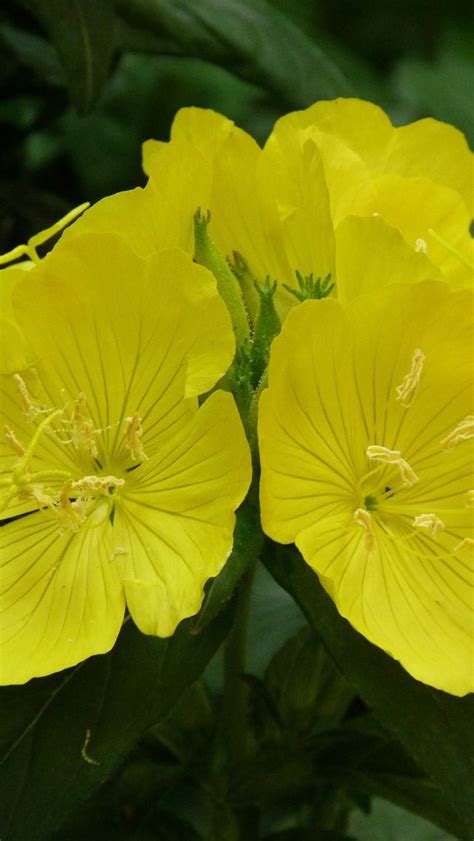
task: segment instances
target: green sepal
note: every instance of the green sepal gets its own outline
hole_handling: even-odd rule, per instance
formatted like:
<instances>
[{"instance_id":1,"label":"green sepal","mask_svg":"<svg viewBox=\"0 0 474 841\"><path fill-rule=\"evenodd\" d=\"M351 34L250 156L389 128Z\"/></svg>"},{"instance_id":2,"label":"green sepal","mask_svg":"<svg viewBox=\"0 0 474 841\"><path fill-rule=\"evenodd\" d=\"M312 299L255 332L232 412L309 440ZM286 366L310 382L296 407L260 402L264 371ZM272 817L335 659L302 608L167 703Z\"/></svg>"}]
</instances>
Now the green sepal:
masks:
<instances>
[{"instance_id":1,"label":"green sepal","mask_svg":"<svg viewBox=\"0 0 474 841\"><path fill-rule=\"evenodd\" d=\"M303 276L297 269L295 273L299 288L298 290L283 283L284 288L301 302L312 299L322 299L328 297L335 287L335 283L331 281L331 272L324 278L318 277L315 281L313 273Z\"/></svg>"},{"instance_id":2,"label":"green sepal","mask_svg":"<svg viewBox=\"0 0 474 841\"><path fill-rule=\"evenodd\" d=\"M274 297L277 286L277 281L271 282L268 275L262 287L255 281L254 286L260 298L258 315L256 321L252 347L253 373L253 388L257 387L268 365L271 344L273 340L279 333L281 329L281 322L274 304Z\"/></svg>"},{"instance_id":3,"label":"green sepal","mask_svg":"<svg viewBox=\"0 0 474 841\"><path fill-rule=\"evenodd\" d=\"M195 258L196 262L210 270L216 279L218 290L226 305L230 314L238 348L245 339L249 337L250 331L248 319L239 284L228 263L209 236L208 228L211 217L210 211L203 213L199 207L194 216L194 222Z\"/></svg>"},{"instance_id":4,"label":"green sepal","mask_svg":"<svg viewBox=\"0 0 474 841\"><path fill-rule=\"evenodd\" d=\"M229 262L231 269L238 280L244 301L248 312L253 322L259 310L259 295L255 287L256 278L252 273L245 258L238 251L233 251L233 260Z\"/></svg>"}]
</instances>

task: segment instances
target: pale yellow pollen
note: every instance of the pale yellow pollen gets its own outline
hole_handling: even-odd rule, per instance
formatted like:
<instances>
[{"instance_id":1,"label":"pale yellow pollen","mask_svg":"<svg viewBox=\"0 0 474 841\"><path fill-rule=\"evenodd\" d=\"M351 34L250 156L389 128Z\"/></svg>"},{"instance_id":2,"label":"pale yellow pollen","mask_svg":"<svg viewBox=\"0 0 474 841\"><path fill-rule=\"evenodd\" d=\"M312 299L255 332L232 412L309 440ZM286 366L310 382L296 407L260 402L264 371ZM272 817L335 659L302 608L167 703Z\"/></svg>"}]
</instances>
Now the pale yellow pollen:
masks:
<instances>
[{"instance_id":1,"label":"pale yellow pollen","mask_svg":"<svg viewBox=\"0 0 474 841\"><path fill-rule=\"evenodd\" d=\"M445 528L445 524L438 516L433 513L419 514L414 519L412 525L417 528L426 528L433 537L436 537L438 531Z\"/></svg>"},{"instance_id":2,"label":"pale yellow pollen","mask_svg":"<svg viewBox=\"0 0 474 841\"><path fill-rule=\"evenodd\" d=\"M420 480L406 460L402 458L400 451L392 450L380 445L370 445L367 449L366 453L369 459L395 465L398 467L403 484L407 487L411 487Z\"/></svg>"},{"instance_id":3,"label":"pale yellow pollen","mask_svg":"<svg viewBox=\"0 0 474 841\"><path fill-rule=\"evenodd\" d=\"M12 431L7 425L5 428L5 439L7 444L13 451L16 455L23 456L25 453L25 447L19 440L16 436L13 430Z\"/></svg>"},{"instance_id":4,"label":"pale yellow pollen","mask_svg":"<svg viewBox=\"0 0 474 841\"><path fill-rule=\"evenodd\" d=\"M468 440L474 437L474 415L469 415L459 423L451 433L447 437L440 441L440 446L444 449L451 449L463 441Z\"/></svg>"},{"instance_id":5,"label":"pale yellow pollen","mask_svg":"<svg viewBox=\"0 0 474 841\"><path fill-rule=\"evenodd\" d=\"M428 247L426 241L422 238L417 238L415 244L415 251L427 254L428 252Z\"/></svg>"},{"instance_id":6,"label":"pale yellow pollen","mask_svg":"<svg viewBox=\"0 0 474 841\"><path fill-rule=\"evenodd\" d=\"M138 413L134 413L132 416L124 418L126 422L125 439L125 446L130 455L132 460L141 462L148 459L144 451L142 442L141 440L143 435L142 420Z\"/></svg>"},{"instance_id":7,"label":"pale yellow pollen","mask_svg":"<svg viewBox=\"0 0 474 841\"><path fill-rule=\"evenodd\" d=\"M70 483L70 491L86 497L92 494L98 493L106 495L111 488L117 488L125 485L125 480L111 475L104 476L88 475Z\"/></svg>"},{"instance_id":8,"label":"pale yellow pollen","mask_svg":"<svg viewBox=\"0 0 474 841\"><path fill-rule=\"evenodd\" d=\"M354 519L358 525L360 525L365 531L365 538L367 551L372 552L375 547L375 533L374 533L371 515L366 509L358 508L354 513Z\"/></svg>"},{"instance_id":9,"label":"pale yellow pollen","mask_svg":"<svg viewBox=\"0 0 474 841\"><path fill-rule=\"evenodd\" d=\"M418 390L422 371L424 366L425 357L422 351L417 348L414 352L410 370L406 375L401 385L396 387L396 391L397 395L396 400L402 403L403 406L408 407L412 404Z\"/></svg>"},{"instance_id":10,"label":"pale yellow pollen","mask_svg":"<svg viewBox=\"0 0 474 841\"><path fill-rule=\"evenodd\" d=\"M45 412L45 410L40 408L35 402L30 394L25 382L23 378L17 373L12 376L15 381L20 395L23 412L28 419L32 419L36 416Z\"/></svg>"},{"instance_id":11,"label":"pale yellow pollen","mask_svg":"<svg viewBox=\"0 0 474 841\"><path fill-rule=\"evenodd\" d=\"M92 458L97 458L98 454L98 450L93 423L87 412L87 399L84 393L81 392L75 402L71 420L72 428L71 440L75 447L87 449Z\"/></svg>"}]
</instances>

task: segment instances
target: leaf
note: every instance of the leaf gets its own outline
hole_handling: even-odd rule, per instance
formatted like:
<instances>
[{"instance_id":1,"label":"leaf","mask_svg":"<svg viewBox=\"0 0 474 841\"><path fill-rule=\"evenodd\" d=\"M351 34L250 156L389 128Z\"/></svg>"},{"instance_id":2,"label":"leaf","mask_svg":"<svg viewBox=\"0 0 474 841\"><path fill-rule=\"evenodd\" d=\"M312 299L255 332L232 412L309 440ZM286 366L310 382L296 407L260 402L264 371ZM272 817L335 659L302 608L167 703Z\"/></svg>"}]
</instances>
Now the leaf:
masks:
<instances>
[{"instance_id":1,"label":"leaf","mask_svg":"<svg viewBox=\"0 0 474 841\"><path fill-rule=\"evenodd\" d=\"M31 12L45 29L60 55L65 71L72 100L81 115L89 112L97 99L108 76L116 44L115 39L115 17L113 0L21 0L22 4Z\"/></svg>"},{"instance_id":2,"label":"leaf","mask_svg":"<svg viewBox=\"0 0 474 841\"><path fill-rule=\"evenodd\" d=\"M39 841L50 837L91 794L108 779L119 763L134 746L146 730L160 721L169 711L186 687L198 677L228 631L231 617L229 609L211 623L202 634L192 633L192 619L181 623L173 637L165 640L141 635L131 622L126 623L113 650L107 655L93 657L71 670L18 687L5 687L0 692L1 721L0 726L0 838L4 841Z\"/></svg>"},{"instance_id":3,"label":"leaf","mask_svg":"<svg viewBox=\"0 0 474 841\"><path fill-rule=\"evenodd\" d=\"M353 691L344 679L325 650L319 638L308 626L304 626L298 634L287 641L284 645L273 657L265 673L265 685L278 711L282 722L293 732L319 730L335 726L343 717L354 695Z\"/></svg>"},{"instance_id":4,"label":"leaf","mask_svg":"<svg viewBox=\"0 0 474 841\"><path fill-rule=\"evenodd\" d=\"M15 56L19 63L31 68L43 80L50 85L62 87L65 83L64 73L56 52L46 39L7 24L1 24L0 29L0 40L3 44L4 49Z\"/></svg>"},{"instance_id":5,"label":"leaf","mask_svg":"<svg viewBox=\"0 0 474 841\"><path fill-rule=\"evenodd\" d=\"M264 0L191 0L118 0L117 9L124 19L135 27L148 30L168 40L168 52L204 59L223 66L240 76L270 90L291 107L304 107L321 98L330 98L350 94L350 85L335 63L291 21Z\"/></svg>"},{"instance_id":6,"label":"leaf","mask_svg":"<svg viewBox=\"0 0 474 841\"><path fill-rule=\"evenodd\" d=\"M465 839L472 838L474 831L474 695L457 698L420 683L408 675L399 663L371 644L342 618L316 576L295 550L274 546L266 555L264 562L276 579L295 599L343 673L384 726L393 732L417 763L440 787L465 830Z\"/></svg>"},{"instance_id":7,"label":"leaf","mask_svg":"<svg viewBox=\"0 0 474 841\"><path fill-rule=\"evenodd\" d=\"M438 786L424 775L398 742L391 740L387 733L370 716L364 715L348 722L337 729L323 736L317 749L316 767L321 769L323 782L329 780L335 785L343 786L348 790L384 798L401 807L432 822L458 837L463 837L463 828Z\"/></svg>"}]
</instances>

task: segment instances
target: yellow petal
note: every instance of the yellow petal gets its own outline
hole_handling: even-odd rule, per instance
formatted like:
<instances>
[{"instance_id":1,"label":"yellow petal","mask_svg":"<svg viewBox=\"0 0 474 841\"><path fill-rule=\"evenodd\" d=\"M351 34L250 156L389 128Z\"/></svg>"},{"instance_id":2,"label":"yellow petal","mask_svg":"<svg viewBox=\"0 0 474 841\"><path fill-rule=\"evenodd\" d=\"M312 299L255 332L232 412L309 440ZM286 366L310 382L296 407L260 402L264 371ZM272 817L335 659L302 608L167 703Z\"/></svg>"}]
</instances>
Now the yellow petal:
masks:
<instances>
[{"instance_id":1,"label":"yellow petal","mask_svg":"<svg viewBox=\"0 0 474 841\"><path fill-rule=\"evenodd\" d=\"M425 178L418 177L409 179L396 175L385 175L376 180L375 184L377 195L375 210L392 226L399 229L410 247L423 249L432 263L440 269L446 277L458 284L472 284L472 271L467 264L474 265L472 241L469 231L470 217L461 197L449 188L436 184ZM446 245L441 244L438 237L445 241ZM460 253L457 257L453 250Z\"/></svg>"},{"instance_id":2,"label":"yellow petal","mask_svg":"<svg viewBox=\"0 0 474 841\"><path fill-rule=\"evenodd\" d=\"M52 252L32 278L29 274L16 290L15 312L40 362L37 367L45 403L56 407L69 406L84 392L94 428L100 430L107 449L113 451L124 434L120 423L137 412L143 420L145 452L149 441L155 442L161 430L172 427L186 410L182 398L210 389L226 370L233 356L234 341L226 308L218 295L213 276L180 251L160 252L142 261L118 239L111 236L90 234L78 237Z\"/></svg>"},{"instance_id":3,"label":"yellow petal","mask_svg":"<svg viewBox=\"0 0 474 841\"><path fill-rule=\"evenodd\" d=\"M282 287L283 283L296 288L295 272L323 277L334 271L334 236L329 195L322 158L315 142L310 137L299 143L298 138L274 132L267 142L259 162L258 181L264 215L274 233L274 249L267 247L267 260L273 262L273 277L279 281L276 303L282 318L296 302Z\"/></svg>"},{"instance_id":4,"label":"yellow petal","mask_svg":"<svg viewBox=\"0 0 474 841\"><path fill-rule=\"evenodd\" d=\"M412 283L423 280L441 278L440 271L430 261L428 255L409 246L398 230L388 225L382 217L363 217L347 216L336 228L336 287L338 299L342 302L347 302L358 295L374 292L392 283Z\"/></svg>"},{"instance_id":5,"label":"yellow petal","mask_svg":"<svg viewBox=\"0 0 474 841\"><path fill-rule=\"evenodd\" d=\"M463 558L460 553L445 559L446 541L422 537L417 542L406 543L389 540L383 530L376 528L376 549L371 555L367 552L363 533L357 524L339 517L320 521L299 534L296 542L307 561L318 574L324 587L335 601L341 614L363 635L402 663L405 668L420 681L461 696L474 690L474 632L473 559Z\"/></svg>"},{"instance_id":6,"label":"yellow petal","mask_svg":"<svg viewBox=\"0 0 474 841\"><path fill-rule=\"evenodd\" d=\"M472 509L467 508L472 483L472 439L452 434L473 413L472 328L473 299L470 291L451 292L445 283L422 282L388 286L379 294L359 295L343 307L336 300L308 301L290 313L270 355L269 386L260 400L259 435L262 468L261 487L262 526L268 535L279 542L295 542L320 578L341 612L365 636L400 661L415 678L460 696L474 689L473 655L474 639L474 559L472 555ZM394 465L373 462L366 457L375 450L388 454ZM426 522L439 524L435 533L419 526ZM409 392L409 401L400 401L400 392ZM410 470L417 482L404 481ZM453 439L449 448L442 442Z\"/></svg>"},{"instance_id":7,"label":"yellow petal","mask_svg":"<svg viewBox=\"0 0 474 841\"><path fill-rule=\"evenodd\" d=\"M251 471L249 449L233 399L229 393L215 392L174 436L169 438L140 471L117 510L114 526L114 532L122 549L116 560L120 568L129 610L135 622L144 633L169 636L182 619L195 614L201 606L204 583L219 572L231 551L235 519L234 511L243 499L250 483Z\"/></svg>"},{"instance_id":8,"label":"yellow petal","mask_svg":"<svg viewBox=\"0 0 474 841\"><path fill-rule=\"evenodd\" d=\"M344 98L339 98L332 101L319 101L305 110L294 113L282 118L280 122L287 121L295 128L303 128L314 127L333 137L337 137L363 161L371 172L375 169L393 135L393 128L388 117L381 108L369 102L358 99Z\"/></svg>"},{"instance_id":9,"label":"yellow petal","mask_svg":"<svg viewBox=\"0 0 474 841\"><path fill-rule=\"evenodd\" d=\"M153 213L153 192L148 185L145 189L139 188L114 194L101 200L91 207L72 225L64 232L61 238L61 246L70 240L85 233L106 234L114 234L118 236L139 256L146 257L154 251L167 246L163 241L160 231L154 222Z\"/></svg>"},{"instance_id":10,"label":"yellow petal","mask_svg":"<svg viewBox=\"0 0 474 841\"><path fill-rule=\"evenodd\" d=\"M12 294L17 282L24 277L24 269L14 267L0 270L0 372L4 374L13 373L27 367L33 362L33 356L26 339L16 320L12 305ZM32 265L29 261L25 261L25 264Z\"/></svg>"},{"instance_id":11,"label":"yellow petal","mask_svg":"<svg viewBox=\"0 0 474 841\"><path fill-rule=\"evenodd\" d=\"M406 177L424 177L449 188L461 195L471 216L474 214L474 157L463 134L453 126L431 118L426 118L396 129L385 162L385 170Z\"/></svg>"},{"instance_id":12,"label":"yellow petal","mask_svg":"<svg viewBox=\"0 0 474 841\"><path fill-rule=\"evenodd\" d=\"M108 651L114 643L122 623L124 611L124 598L117 572L111 559L106 530L111 526L93 527L85 524L78 534L59 534L57 520L47 513L33 513L0 528L0 684L23 683L33 677L49 674L73 665L92 655Z\"/></svg>"}]
</instances>

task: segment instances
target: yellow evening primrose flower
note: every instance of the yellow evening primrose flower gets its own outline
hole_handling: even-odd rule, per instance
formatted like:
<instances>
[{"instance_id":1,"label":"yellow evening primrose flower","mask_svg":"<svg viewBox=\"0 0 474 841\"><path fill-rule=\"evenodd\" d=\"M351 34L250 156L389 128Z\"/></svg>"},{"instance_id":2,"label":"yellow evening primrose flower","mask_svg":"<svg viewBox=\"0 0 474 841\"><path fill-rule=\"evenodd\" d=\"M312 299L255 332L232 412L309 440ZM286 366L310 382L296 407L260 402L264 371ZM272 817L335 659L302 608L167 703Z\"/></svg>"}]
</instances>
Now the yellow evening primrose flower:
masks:
<instances>
[{"instance_id":1,"label":"yellow evening primrose flower","mask_svg":"<svg viewBox=\"0 0 474 841\"><path fill-rule=\"evenodd\" d=\"M12 356L3 352L9 364L0 377L0 504L3 523L0 532L0 683L8 684L55 672L112 647L123 622L125 607L144 634L171 635L180 621L199 611L205 581L219 572L231 551L236 508L244 497L250 482L250 453L232 395L216 390L200 405L197 397L210 391L232 362L234 343L229 317L211 274L179 250L160 251L145 259L137 256L117 236L86 234L63 240L32 272L18 272L11 299L14 317L28 348L29 366L12 371Z\"/></svg>"},{"instance_id":2,"label":"yellow evening primrose flower","mask_svg":"<svg viewBox=\"0 0 474 841\"><path fill-rule=\"evenodd\" d=\"M459 286L472 283L473 254L469 226L472 216L473 159L463 135L451 126L429 118L397 129L376 105L353 98L319 102L304 111L291 113L278 121L262 150L251 137L224 117L212 111L195 108L181 109L174 120L169 143L151 140L144 143L144 167L149 179L146 187L106 198L89 210L65 236L84 230L119 231L134 250L145 256L160 247L178 246L193 254L192 214L198 208L212 211L210 233L220 251L232 262L246 287L246 303L253 318L258 308L258 297L253 287L253 278L262 284L267 276L279 282L275 302L281 318L298 302L293 293L300 293L298 277L306 287L331 276L326 288L339 297L372 285L440 278Z\"/></svg>"},{"instance_id":3,"label":"yellow evening primrose flower","mask_svg":"<svg viewBox=\"0 0 474 841\"><path fill-rule=\"evenodd\" d=\"M451 291L445 283L424 282L408 286L394 285L370 296L359 296L343 308L337 300L307 301L292 311L272 347L268 388L260 397L259 436L262 469L261 486L261 512L264 531L278 543L295 543L345 618L368 639L396 659L418 680L459 696L474 691L474 624L473 445L474 441L473 326L473 298L470 290Z\"/></svg>"}]
</instances>

